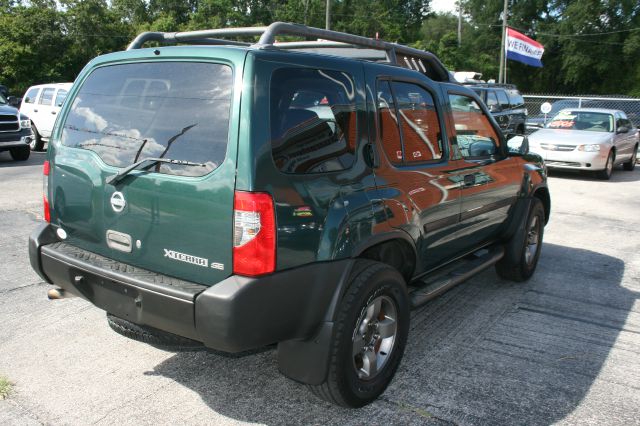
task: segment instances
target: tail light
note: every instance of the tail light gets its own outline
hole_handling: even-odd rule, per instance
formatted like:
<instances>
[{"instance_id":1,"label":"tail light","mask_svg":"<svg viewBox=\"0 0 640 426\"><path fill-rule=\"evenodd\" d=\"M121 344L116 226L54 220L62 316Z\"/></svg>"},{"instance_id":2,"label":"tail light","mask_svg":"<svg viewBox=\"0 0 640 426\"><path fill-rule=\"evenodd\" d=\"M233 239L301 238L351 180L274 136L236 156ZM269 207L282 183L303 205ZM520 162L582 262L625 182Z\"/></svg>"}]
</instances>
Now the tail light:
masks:
<instances>
[{"instance_id":1,"label":"tail light","mask_svg":"<svg viewBox=\"0 0 640 426\"><path fill-rule=\"evenodd\" d=\"M44 217L45 221L50 222L50 209L48 197L49 197L48 184L49 177L50 171L50 164L48 160L43 163L43 197L44 213Z\"/></svg>"},{"instance_id":2,"label":"tail light","mask_svg":"<svg viewBox=\"0 0 640 426\"><path fill-rule=\"evenodd\" d=\"M271 273L275 270L275 243L276 235L274 206L272 197L265 193L259 193L236 191L234 195L234 225L233 270L236 275L255 276Z\"/></svg>"}]
</instances>

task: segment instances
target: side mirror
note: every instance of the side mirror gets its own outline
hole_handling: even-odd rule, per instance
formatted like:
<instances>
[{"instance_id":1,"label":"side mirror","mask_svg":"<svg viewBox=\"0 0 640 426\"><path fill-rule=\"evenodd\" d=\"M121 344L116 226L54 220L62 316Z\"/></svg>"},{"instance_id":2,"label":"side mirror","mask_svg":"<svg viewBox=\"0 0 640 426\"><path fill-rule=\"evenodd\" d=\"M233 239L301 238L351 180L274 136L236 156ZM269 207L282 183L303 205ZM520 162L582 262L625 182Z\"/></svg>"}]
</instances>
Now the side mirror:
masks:
<instances>
[{"instance_id":1,"label":"side mirror","mask_svg":"<svg viewBox=\"0 0 640 426\"><path fill-rule=\"evenodd\" d=\"M489 107L489 111L493 113L494 112L498 112L500 111L500 107L498 105L494 104L490 106Z\"/></svg>"},{"instance_id":2,"label":"side mirror","mask_svg":"<svg viewBox=\"0 0 640 426\"><path fill-rule=\"evenodd\" d=\"M18 98L14 96L9 96L7 99L8 104L12 106L17 108L20 106L21 98Z\"/></svg>"},{"instance_id":3,"label":"side mirror","mask_svg":"<svg viewBox=\"0 0 640 426\"><path fill-rule=\"evenodd\" d=\"M625 126L620 126L619 128L618 126L617 132L618 134L627 133L629 132L629 128Z\"/></svg>"},{"instance_id":4,"label":"side mirror","mask_svg":"<svg viewBox=\"0 0 640 426\"><path fill-rule=\"evenodd\" d=\"M521 156L527 154L529 151L529 144L528 137L523 135L519 135L509 134L507 137L507 146L509 155L514 156Z\"/></svg>"}]
</instances>

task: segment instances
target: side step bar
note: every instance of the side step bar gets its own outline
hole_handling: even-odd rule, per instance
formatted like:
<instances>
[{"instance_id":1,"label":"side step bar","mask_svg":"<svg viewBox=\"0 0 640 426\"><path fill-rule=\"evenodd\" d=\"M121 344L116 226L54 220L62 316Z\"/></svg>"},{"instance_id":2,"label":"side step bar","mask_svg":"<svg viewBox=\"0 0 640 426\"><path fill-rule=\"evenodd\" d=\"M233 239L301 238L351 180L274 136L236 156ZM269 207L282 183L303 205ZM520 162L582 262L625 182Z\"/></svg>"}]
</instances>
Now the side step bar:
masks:
<instances>
[{"instance_id":1,"label":"side step bar","mask_svg":"<svg viewBox=\"0 0 640 426\"><path fill-rule=\"evenodd\" d=\"M505 252L503 246L498 246L492 248L485 253L476 257L475 259L469 260L458 265L443 274L438 274L434 276L425 278L421 280L422 285L409 292L410 305L412 309L417 308L455 286L467 280L482 271L492 266L504 257Z\"/></svg>"}]
</instances>

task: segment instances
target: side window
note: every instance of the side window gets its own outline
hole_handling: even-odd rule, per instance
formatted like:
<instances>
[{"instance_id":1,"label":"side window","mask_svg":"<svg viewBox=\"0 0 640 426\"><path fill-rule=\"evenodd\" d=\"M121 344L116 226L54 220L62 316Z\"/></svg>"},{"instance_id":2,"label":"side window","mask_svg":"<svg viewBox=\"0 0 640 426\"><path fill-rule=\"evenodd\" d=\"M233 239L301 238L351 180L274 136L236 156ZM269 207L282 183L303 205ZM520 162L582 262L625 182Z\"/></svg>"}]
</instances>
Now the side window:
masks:
<instances>
[{"instance_id":1,"label":"side window","mask_svg":"<svg viewBox=\"0 0 640 426\"><path fill-rule=\"evenodd\" d=\"M494 91L488 91L487 94L487 105L490 111L495 111L499 110L499 105L498 100Z\"/></svg>"},{"instance_id":2,"label":"side window","mask_svg":"<svg viewBox=\"0 0 640 426\"><path fill-rule=\"evenodd\" d=\"M378 86L377 97L379 120L381 142L386 155L392 164L401 165L403 160L403 154L399 129L397 112L390 86L389 81L379 81Z\"/></svg>"},{"instance_id":3,"label":"side window","mask_svg":"<svg viewBox=\"0 0 640 426\"><path fill-rule=\"evenodd\" d=\"M392 85L400 121L405 163L410 163L440 160L443 155L443 148L439 122L432 95L421 87L413 84L401 82L393 82Z\"/></svg>"},{"instance_id":4,"label":"side window","mask_svg":"<svg viewBox=\"0 0 640 426\"><path fill-rule=\"evenodd\" d=\"M45 88L43 90L39 100L39 104L44 105L52 105L55 89L53 88Z\"/></svg>"},{"instance_id":5,"label":"side window","mask_svg":"<svg viewBox=\"0 0 640 426\"><path fill-rule=\"evenodd\" d=\"M26 93L25 97L24 102L28 104L34 104L36 100L38 94L39 88L32 88Z\"/></svg>"},{"instance_id":6,"label":"side window","mask_svg":"<svg viewBox=\"0 0 640 426\"><path fill-rule=\"evenodd\" d=\"M270 124L272 155L277 168L284 173L304 174L336 171L350 168L354 162L357 137L357 119L355 97L355 87L352 77L345 73L336 71L291 68L283 68L275 71L271 77L270 98L271 108Z\"/></svg>"},{"instance_id":7,"label":"side window","mask_svg":"<svg viewBox=\"0 0 640 426\"><path fill-rule=\"evenodd\" d=\"M54 106L62 106L67 95L67 90L63 89L59 89L56 95Z\"/></svg>"},{"instance_id":8,"label":"side window","mask_svg":"<svg viewBox=\"0 0 640 426\"><path fill-rule=\"evenodd\" d=\"M516 90L512 90L508 91L508 93L509 98L510 102L512 108L520 107L524 106L525 102L524 99L520 93Z\"/></svg>"},{"instance_id":9,"label":"side window","mask_svg":"<svg viewBox=\"0 0 640 426\"><path fill-rule=\"evenodd\" d=\"M474 99L464 95L449 94L449 100L451 105L454 124L456 141L462 156L468 159L477 159L489 157L494 155L498 152L499 138L488 118Z\"/></svg>"},{"instance_id":10,"label":"side window","mask_svg":"<svg viewBox=\"0 0 640 426\"><path fill-rule=\"evenodd\" d=\"M505 91L503 90L496 90L498 101L502 109L509 109L509 100Z\"/></svg>"}]
</instances>

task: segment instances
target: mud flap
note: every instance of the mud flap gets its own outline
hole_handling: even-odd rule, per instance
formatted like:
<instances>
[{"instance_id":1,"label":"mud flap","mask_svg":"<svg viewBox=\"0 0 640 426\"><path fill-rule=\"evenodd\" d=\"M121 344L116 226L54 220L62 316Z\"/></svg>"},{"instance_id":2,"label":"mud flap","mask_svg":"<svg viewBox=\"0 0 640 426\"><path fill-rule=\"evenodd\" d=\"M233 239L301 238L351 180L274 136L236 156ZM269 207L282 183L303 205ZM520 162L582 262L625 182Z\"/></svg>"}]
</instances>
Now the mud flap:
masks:
<instances>
[{"instance_id":1,"label":"mud flap","mask_svg":"<svg viewBox=\"0 0 640 426\"><path fill-rule=\"evenodd\" d=\"M282 342L278 344L278 359L279 371L287 377L296 381L311 385L319 385L325 382L328 372L331 343L334 322L324 322L315 337L304 341L298 340L293 340Z\"/></svg>"}]
</instances>

